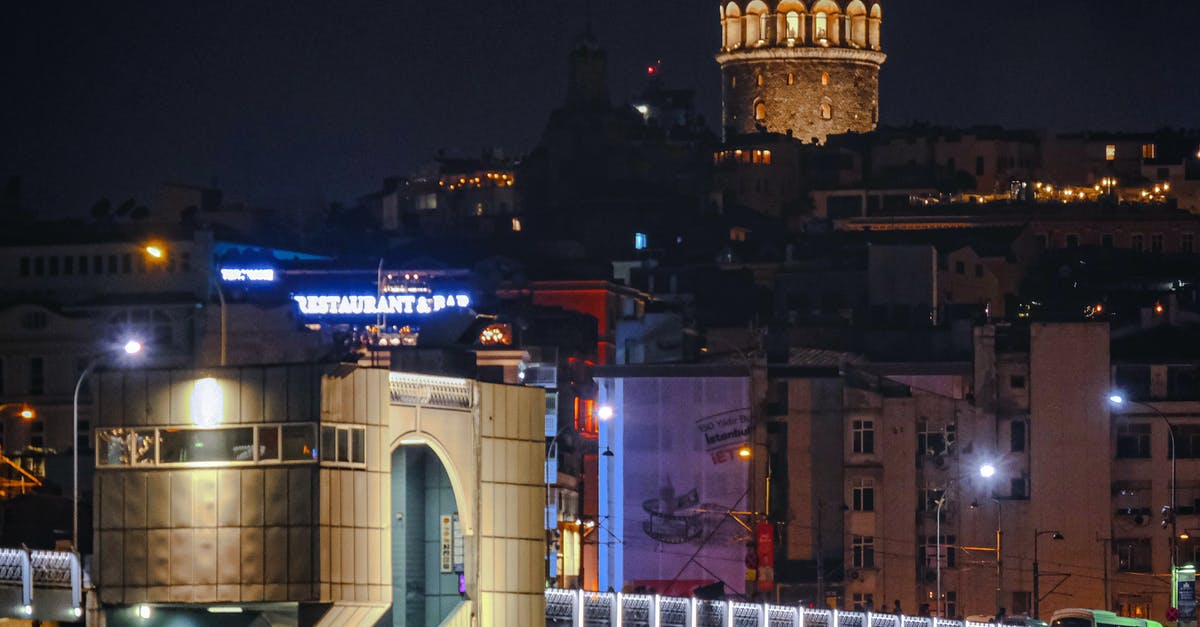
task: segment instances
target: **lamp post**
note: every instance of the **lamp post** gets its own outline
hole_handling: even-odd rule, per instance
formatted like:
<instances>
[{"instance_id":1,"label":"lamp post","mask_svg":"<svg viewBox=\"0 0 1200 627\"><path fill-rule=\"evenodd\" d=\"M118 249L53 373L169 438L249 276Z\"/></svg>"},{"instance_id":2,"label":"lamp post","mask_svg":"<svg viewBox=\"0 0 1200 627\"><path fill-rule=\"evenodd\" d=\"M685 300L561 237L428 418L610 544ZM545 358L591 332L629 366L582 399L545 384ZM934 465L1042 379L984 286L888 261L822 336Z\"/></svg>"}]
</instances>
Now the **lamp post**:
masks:
<instances>
[{"instance_id":1,"label":"lamp post","mask_svg":"<svg viewBox=\"0 0 1200 627\"><path fill-rule=\"evenodd\" d=\"M1040 618L1040 597L1039 578L1038 539L1043 535L1050 535L1052 540L1062 540L1064 536L1060 532L1053 530L1039 530L1035 529L1033 549L1033 592L1034 618Z\"/></svg>"},{"instance_id":2,"label":"lamp post","mask_svg":"<svg viewBox=\"0 0 1200 627\"><path fill-rule=\"evenodd\" d=\"M1169 523L1171 530L1171 537L1169 543L1169 549L1172 571L1177 565L1177 539L1178 535L1177 522L1176 491L1176 461L1178 452L1176 448L1174 429L1173 425L1162 411L1150 404L1129 400L1119 393L1112 393L1108 399L1112 405L1120 407L1127 403L1148 409L1161 418L1167 427L1171 461L1171 477L1169 489L1170 508ZM1168 521L1164 520L1163 524L1164 528L1168 525Z\"/></svg>"},{"instance_id":3,"label":"lamp post","mask_svg":"<svg viewBox=\"0 0 1200 627\"><path fill-rule=\"evenodd\" d=\"M1003 594L1002 589L1003 573L1002 544L1002 512L1001 501L993 495L997 508L997 519L995 535L996 583L996 615L999 616L999 611L1003 606ZM984 478L989 480L996 475L996 467L989 463L985 463L979 469L980 475Z\"/></svg>"},{"instance_id":4,"label":"lamp post","mask_svg":"<svg viewBox=\"0 0 1200 627\"><path fill-rule=\"evenodd\" d=\"M106 352L95 356L89 361L79 376L74 389L73 402L73 439L72 443L73 459L72 504L72 549L78 553L79 547L79 441L78 435L79 427L79 395L85 378L110 354ZM139 340L129 340L121 347L125 355L132 355L140 353L144 347Z\"/></svg>"},{"instance_id":5,"label":"lamp post","mask_svg":"<svg viewBox=\"0 0 1200 627\"><path fill-rule=\"evenodd\" d=\"M937 616L940 618L944 617L944 612L941 586L942 582L942 555L941 512L946 500L944 489L939 498L935 500L936 508L936 540L937 544L936 553L936 604Z\"/></svg>"},{"instance_id":6,"label":"lamp post","mask_svg":"<svg viewBox=\"0 0 1200 627\"><path fill-rule=\"evenodd\" d=\"M547 445L544 469L548 470L550 459L555 459L555 468L557 474L558 440L563 434L574 429L575 424L568 424L558 429ZM600 421L608 421L613 417L614 411L611 405L602 405L596 408L596 418ZM551 477L547 471L545 478L548 493L557 483L557 476ZM600 454L606 458L615 456L610 447ZM581 497L577 506L582 507L583 498ZM547 559L552 557L549 553L550 547L548 543ZM581 520L580 512L576 512L576 519ZM582 581L582 569L579 576Z\"/></svg>"}]
</instances>

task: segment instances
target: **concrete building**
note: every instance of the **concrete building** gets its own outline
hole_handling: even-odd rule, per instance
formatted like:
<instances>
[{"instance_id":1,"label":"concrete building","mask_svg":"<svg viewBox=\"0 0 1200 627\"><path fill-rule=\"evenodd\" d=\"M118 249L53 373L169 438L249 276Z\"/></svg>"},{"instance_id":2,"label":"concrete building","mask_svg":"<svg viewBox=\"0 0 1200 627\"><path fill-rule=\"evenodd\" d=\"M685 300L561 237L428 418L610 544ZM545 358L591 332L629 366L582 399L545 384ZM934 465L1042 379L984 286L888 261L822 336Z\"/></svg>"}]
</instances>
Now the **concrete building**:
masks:
<instances>
[{"instance_id":1,"label":"concrete building","mask_svg":"<svg viewBox=\"0 0 1200 627\"><path fill-rule=\"evenodd\" d=\"M543 541L541 524L544 397L539 389L342 365L284 365L198 370L134 370L103 373L97 382L96 577L100 603L92 605L113 625L138 624L141 616L190 616L193 624L216 624L220 612L253 615L264 625L531 625L543 621Z\"/></svg>"},{"instance_id":2,"label":"concrete building","mask_svg":"<svg viewBox=\"0 0 1200 627\"><path fill-rule=\"evenodd\" d=\"M876 0L855 0L847 1L819 0L807 6L795 0L735 0L720 9L722 38L720 53L716 57L722 69L723 127L727 133L749 133L759 129L788 134L806 142L823 143L829 135L873 130L878 122L878 73L886 57L881 51L881 4Z\"/></svg>"}]
</instances>

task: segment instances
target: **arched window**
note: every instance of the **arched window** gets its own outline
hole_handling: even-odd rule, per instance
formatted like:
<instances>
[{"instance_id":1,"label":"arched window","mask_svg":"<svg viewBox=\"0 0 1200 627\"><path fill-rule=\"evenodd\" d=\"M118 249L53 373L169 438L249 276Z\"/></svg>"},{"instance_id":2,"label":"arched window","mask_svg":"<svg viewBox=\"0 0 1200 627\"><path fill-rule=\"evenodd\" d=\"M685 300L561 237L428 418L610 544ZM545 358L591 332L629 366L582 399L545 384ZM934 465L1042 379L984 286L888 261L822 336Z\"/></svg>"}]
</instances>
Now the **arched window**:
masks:
<instances>
[{"instance_id":1,"label":"arched window","mask_svg":"<svg viewBox=\"0 0 1200 627\"><path fill-rule=\"evenodd\" d=\"M764 82L764 79L762 73L758 74L756 78L756 82L757 86L762 86Z\"/></svg>"},{"instance_id":2,"label":"arched window","mask_svg":"<svg viewBox=\"0 0 1200 627\"><path fill-rule=\"evenodd\" d=\"M726 48L731 50L740 47L742 43L741 12L736 3L730 2L727 6L725 12L725 31Z\"/></svg>"},{"instance_id":3,"label":"arched window","mask_svg":"<svg viewBox=\"0 0 1200 627\"><path fill-rule=\"evenodd\" d=\"M820 115L821 119L826 120L832 120L832 106L828 103L822 103L820 106Z\"/></svg>"},{"instance_id":4,"label":"arched window","mask_svg":"<svg viewBox=\"0 0 1200 627\"><path fill-rule=\"evenodd\" d=\"M747 5L744 21L745 25L745 45L752 46L764 41L767 35L766 28L766 20L769 10L766 4L761 0L754 0Z\"/></svg>"},{"instance_id":5,"label":"arched window","mask_svg":"<svg viewBox=\"0 0 1200 627\"><path fill-rule=\"evenodd\" d=\"M830 83L830 75L826 72L822 72L821 77L821 86L828 86Z\"/></svg>"},{"instance_id":6,"label":"arched window","mask_svg":"<svg viewBox=\"0 0 1200 627\"><path fill-rule=\"evenodd\" d=\"M780 43L791 45L804 40L804 26L803 17L806 7L798 0L781 0L776 8L777 14L777 24L780 34Z\"/></svg>"},{"instance_id":7,"label":"arched window","mask_svg":"<svg viewBox=\"0 0 1200 627\"><path fill-rule=\"evenodd\" d=\"M847 37L846 41L856 48L866 48L868 45L868 24L867 11L865 6L861 0L853 0L847 7L846 13L848 18L847 25Z\"/></svg>"},{"instance_id":8,"label":"arched window","mask_svg":"<svg viewBox=\"0 0 1200 627\"><path fill-rule=\"evenodd\" d=\"M880 34L881 18L881 8L879 4L874 4L871 8L868 28L869 44L872 49L881 50Z\"/></svg>"},{"instance_id":9,"label":"arched window","mask_svg":"<svg viewBox=\"0 0 1200 627\"><path fill-rule=\"evenodd\" d=\"M817 12L814 17L814 42L825 43L828 41L828 16L823 12Z\"/></svg>"},{"instance_id":10,"label":"arched window","mask_svg":"<svg viewBox=\"0 0 1200 627\"><path fill-rule=\"evenodd\" d=\"M822 45L836 45L840 44L839 21L840 6L832 0L818 0L814 4L812 9L814 16L813 42Z\"/></svg>"},{"instance_id":11,"label":"arched window","mask_svg":"<svg viewBox=\"0 0 1200 627\"><path fill-rule=\"evenodd\" d=\"M766 116L766 109L765 104L761 101L756 101L754 108L754 117L757 122L761 122L765 120Z\"/></svg>"},{"instance_id":12,"label":"arched window","mask_svg":"<svg viewBox=\"0 0 1200 627\"><path fill-rule=\"evenodd\" d=\"M790 72L789 72L787 76L787 85L793 85L794 83L794 73Z\"/></svg>"},{"instance_id":13,"label":"arched window","mask_svg":"<svg viewBox=\"0 0 1200 627\"><path fill-rule=\"evenodd\" d=\"M795 11L791 11L786 14L786 35L787 39L794 40L800 39L800 14Z\"/></svg>"}]
</instances>

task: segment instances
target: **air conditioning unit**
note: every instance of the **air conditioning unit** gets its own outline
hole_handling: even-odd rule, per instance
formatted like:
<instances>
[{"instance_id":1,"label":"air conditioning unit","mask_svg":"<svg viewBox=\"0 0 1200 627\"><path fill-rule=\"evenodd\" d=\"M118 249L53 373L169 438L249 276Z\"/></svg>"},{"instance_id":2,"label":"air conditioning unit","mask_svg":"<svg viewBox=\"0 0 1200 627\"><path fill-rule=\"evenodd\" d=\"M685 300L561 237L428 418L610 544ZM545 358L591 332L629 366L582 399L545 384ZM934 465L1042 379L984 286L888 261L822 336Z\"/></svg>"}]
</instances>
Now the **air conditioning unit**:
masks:
<instances>
[{"instance_id":1,"label":"air conditioning unit","mask_svg":"<svg viewBox=\"0 0 1200 627\"><path fill-rule=\"evenodd\" d=\"M861 571L854 569L847 571L847 576L851 581L855 581L859 580L861 576Z\"/></svg>"}]
</instances>

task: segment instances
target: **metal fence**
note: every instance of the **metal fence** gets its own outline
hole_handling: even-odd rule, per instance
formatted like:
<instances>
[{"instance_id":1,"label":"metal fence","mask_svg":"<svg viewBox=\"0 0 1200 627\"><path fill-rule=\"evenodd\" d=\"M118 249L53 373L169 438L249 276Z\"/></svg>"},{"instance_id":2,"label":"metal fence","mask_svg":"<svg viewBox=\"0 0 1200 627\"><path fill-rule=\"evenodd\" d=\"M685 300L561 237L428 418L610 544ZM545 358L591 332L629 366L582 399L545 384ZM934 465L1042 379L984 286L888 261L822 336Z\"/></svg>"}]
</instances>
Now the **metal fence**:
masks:
<instances>
[{"instance_id":1,"label":"metal fence","mask_svg":"<svg viewBox=\"0 0 1200 627\"><path fill-rule=\"evenodd\" d=\"M992 624L868 612L856 612L763 603L748 603L724 600L706 600L655 595L592 592L583 590L546 589L546 626L569 625L573 627L598 626L625 627L920 627L996 627Z\"/></svg>"},{"instance_id":2,"label":"metal fence","mask_svg":"<svg viewBox=\"0 0 1200 627\"><path fill-rule=\"evenodd\" d=\"M38 602L36 593L38 589L59 588L70 589L70 600L76 617L82 616L82 572L78 555L72 552L32 550L21 548L0 548L0 587L19 587L21 602L17 616L8 616L8 618L23 618L34 615L34 607Z\"/></svg>"}]
</instances>

